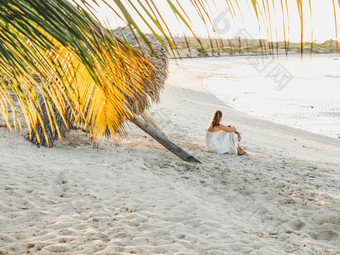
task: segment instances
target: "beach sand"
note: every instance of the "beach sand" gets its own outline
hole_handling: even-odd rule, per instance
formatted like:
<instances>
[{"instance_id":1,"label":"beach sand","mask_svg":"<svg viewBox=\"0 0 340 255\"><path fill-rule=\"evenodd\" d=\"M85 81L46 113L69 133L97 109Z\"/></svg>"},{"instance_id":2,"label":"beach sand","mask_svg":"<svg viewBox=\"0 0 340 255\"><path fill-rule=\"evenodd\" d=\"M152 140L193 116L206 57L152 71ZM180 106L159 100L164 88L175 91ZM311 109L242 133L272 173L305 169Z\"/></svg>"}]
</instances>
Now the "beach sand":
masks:
<instances>
[{"instance_id":1,"label":"beach sand","mask_svg":"<svg viewBox=\"0 0 340 255\"><path fill-rule=\"evenodd\" d=\"M176 157L131 123L128 128L129 136L121 140L118 145L110 141L102 141L98 150L93 149L84 133L73 130L63 142L57 142L54 148L38 148L24 140L23 136L0 128L0 200L0 254L204 254L340 254L340 141L256 118L231 108L206 91L201 85L200 78L205 76L205 72L193 73L173 61L170 65L170 76L162 93L160 103L152 107L149 113L166 135L174 142L198 158L203 164L187 163ZM224 115L222 123L234 125L242 134L242 144L249 153L248 157L226 154L221 155L204 152L204 131L215 109L223 110Z\"/></svg>"}]
</instances>

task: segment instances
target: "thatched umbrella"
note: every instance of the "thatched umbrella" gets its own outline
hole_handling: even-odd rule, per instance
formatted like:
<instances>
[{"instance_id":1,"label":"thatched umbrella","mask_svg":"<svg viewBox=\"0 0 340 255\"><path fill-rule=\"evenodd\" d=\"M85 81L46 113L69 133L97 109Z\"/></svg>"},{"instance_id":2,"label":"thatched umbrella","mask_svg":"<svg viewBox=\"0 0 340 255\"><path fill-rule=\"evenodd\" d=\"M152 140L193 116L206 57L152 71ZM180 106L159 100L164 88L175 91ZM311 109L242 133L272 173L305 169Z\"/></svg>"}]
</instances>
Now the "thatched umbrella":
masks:
<instances>
[{"instance_id":1,"label":"thatched umbrella","mask_svg":"<svg viewBox=\"0 0 340 255\"><path fill-rule=\"evenodd\" d=\"M137 49L145 55L150 61L152 65L151 68L154 74L152 77L143 78L143 87L150 88L145 91L150 98L152 102L158 102L161 89L163 88L168 75L168 61L167 52L158 40L152 35L146 35L147 39L150 43L152 47L150 48L145 41L137 37L130 28L126 27L124 28L118 28L112 31L113 34L125 40L133 47ZM161 132L153 121L144 113L150 106L150 100L136 101L124 94L128 102L132 107L134 115L130 120L150 135L168 149L184 160L188 161L199 162L199 161L179 147L168 140L166 136ZM59 126L60 135L64 138L70 127L74 129L72 116L69 111L65 112L63 117L67 122L69 128L67 128L62 117L54 105L52 105L56 120L54 123L50 123L45 103L42 97L39 101L44 121L44 127L39 124L36 127L37 132L26 136L26 138L36 145L53 146L53 142L57 137L55 124ZM107 137L111 135L109 130L107 129L106 133ZM37 138L37 133L39 134L40 142ZM142 118L137 115L139 115L144 116Z\"/></svg>"},{"instance_id":2,"label":"thatched umbrella","mask_svg":"<svg viewBox=\"0 0 340 255\"><path fill-rule=\"evenodd\" d=\"M114 29L113 33L119 37L125 39L133 47L140 51L150 60L154 67L151 67L155 75L151 77L151 81L153 85L157 84L158 89L155 92L154 85L152 90L147 91L147 93L154 102L159 102L159 95L160 91L164 86L166 80L168 76L168 61L167 52L157 39L152 35L145 35L152 47L151 49L142 39L137 37L135 33L133 33L131 29L127 27ZM135 109L135 114L140 114L144 112L149 106L149 102L144 100L143 105L143 109ZM131 99L129 101L131 105L137 105ZM150 81L144 78L144 83L150 83Z\"/></svg>"},{"instance_id":3,"label":"thatched umbrella","mask_svg":"<svg viewBox=\"0 0 340 255\"><path fill-rule=\"evenodd\" d=\"M150 35L146 35L149 41L152 45L152 49L140 38L137 40L135 35L128 26L123 28L118 28L112 31L113 34L128 41L131 46L143 52L146 57L150 60L154 67L151 67L155 75L154 76L143 79L144 87L151 88L145 91L153 102L158 102L160 92L168 76L168 60L166 52L154 36ZM58 136L54 130L56 130L55 124L57 124L59 128L61 136L64 138L68 130L60 114L52 102L52 106L56 119L56 123L50 123L46 106L44 99L42 97L39 101L44 121L44 127L40 123L36 125L37 133L33 132L31 136L27 134L26 138L36 145L48 146L52 147L54 141ZM134 114L142 115L144 111L150 107L150 101L146 100L136 102L127 95L122 92L124 94L128 102L132 107ZM64 118L66 119L69 128L76 128L73 124L73 118L69 111L64 114ZM110 132L108 130L105 135L110 136ZM153 86L150 85L151 81ZM144 86L149 85L151 86Z\"/></svg>"}]
</instances>

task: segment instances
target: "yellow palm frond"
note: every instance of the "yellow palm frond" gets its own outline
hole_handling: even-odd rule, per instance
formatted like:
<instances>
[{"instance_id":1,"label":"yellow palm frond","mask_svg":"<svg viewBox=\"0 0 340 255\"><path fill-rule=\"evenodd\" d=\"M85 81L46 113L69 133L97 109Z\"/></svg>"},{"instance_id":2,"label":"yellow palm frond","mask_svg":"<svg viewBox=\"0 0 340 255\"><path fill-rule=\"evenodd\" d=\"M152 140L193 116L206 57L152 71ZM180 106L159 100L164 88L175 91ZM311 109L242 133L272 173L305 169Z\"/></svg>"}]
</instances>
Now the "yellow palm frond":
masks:
<instances>
[{"instance_id":1,"label":"yellow palm frond","mask_svg":"<svg viewBox=\"0 0 340 255\"><path fill-rule=\"evenodd\" d=\"M6 28L0 31L3 43L1 49L3 56L0 61L1 76L10 81L1 83L0 92L1 98L0 109L9 128L8 109L12 108L14 125L19 122L14 98L23 113L31 136L34 131L38 144L42 138L34 127L41 126L47 145L49 145L46 132L46 122L50 125L49 129L53 136L61 137L57 120L56 111L68 130L68 123L67 118L72 117L75 124L79 123L89 127L93 137L102 137L105 133L107 127L112 134L119 131L122 122L130 118L135 107L142 109L150 104L150 97L147 92L159 93L161 86L154 82L154 66L144 55L88 17L79 14L79 10L69 4L65 5L67 10L63 14L68 18L73 18L73 14L78 14L77 18L88 24L87 29L77 27L76 23L62 24L56 30L56 24L50 24L45 16L46 27L41 26L42 20L40 13L34 13L30 6L22 1L13 1L17 6L10 5L1 6L1 10L7 14L2 20L2 27ZM49 33L51 26L67 40L62 43ZM36 72L41 78L42 82L37 82L33 77ZM22 20L22 15L32 17ZM44 106L43 110L39 98ZM71 28L71 32L66 31Z\"/></svg>"}]
</instances>

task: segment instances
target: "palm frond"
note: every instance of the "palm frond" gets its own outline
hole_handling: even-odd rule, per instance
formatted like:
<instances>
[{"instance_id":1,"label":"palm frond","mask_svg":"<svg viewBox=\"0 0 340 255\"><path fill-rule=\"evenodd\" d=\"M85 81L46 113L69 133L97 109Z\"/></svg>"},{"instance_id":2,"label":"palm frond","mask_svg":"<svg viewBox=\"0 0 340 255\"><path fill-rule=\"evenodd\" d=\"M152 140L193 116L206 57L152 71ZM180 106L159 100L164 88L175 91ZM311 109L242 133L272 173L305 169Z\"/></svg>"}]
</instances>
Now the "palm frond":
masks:
<instances>
[{"instance_id":1,"label":"palm frond","mask_svg":"<svg viewBox=\"0 0 340 255\"><path fill-rule=\"evenodd\" d=\"M153 102L157 102L167 74L166 51L174 55L176 44L170 27L160 10L158 1L133 0L115 0L109 3L104 0L102 1L112 9L117 18L123 20L129 29L108 30L98 20L89 1L84 0L80 1L54 0L48 1L0 0L0 113L8 127L21 128L21 113L29 129L29 138L40 144L52 145L54 138L60 138L73 126L82 126L89 130L94 141L106 134L124 133L124 122L132 117L134 113L141 113ZM259 23L271 24L271 18L278 9L282 12L282 21L286 53L289 47L290 25L288 10L292 4L297 9L300 17L301 53L303 53L304 11L303 0L292 1L280 0L281 9L275 7L274 1L247 0L255 14ZM206 28L212 49L215 48L213 39L217 47L224 47L209 31L214 31L212 23L214 13L212 0L190 0L189 4L201 20ZM176 0L167 0L168 9L203 47L192 23L188 11ZM241 11L237 0L227 0L226 4L230 9L233 20L237 15L234 5ZM146 35L142 30L137 17L149 28L153 36ZM338 0L338 5L332 0L337 37L337 22L336 11L340 6L340 0ZM272 27L267 28L268 40L272 38ZM312 7L309 0L309 9L311 14ZM272 45L267 46L273 53Z\"/></svg>"},{"instance_id":2,"label":"palm frond","mask_svg":"<svg viewBox=\"0 0 340 255\"><path fill-rule=\"evenodd\" d=\"M27 125L30 129L30 137L34 132L36 141L40 144L43 134L46 145L50 145L45 124L49 123L49 136L60 137L65 132L60 132L60 119L64 124L63 130L69 128L66 116L74 118L76 124L80 123L90 128L92 137L103 137L107 126L112 134L122 129L121 123L130 118L135 108L143 109L150 104L150 99L154 100L161 87L155 82L154 65L140 52L106 29L96 22L85 12L66 1L45 2L41 1L6 1L0 8L1 43L0 48L0 75L10 82L2 81L0 91L2 97L1 104L1 112L9 126L8 117L9 107L13 110L15 123L20 122L17 113L19 107L26 118ZM35 73L43 80L39 83L32 78ZM37 126L41 127L41 133L36 130ZM15 100L19 106L15 106Z\"/></svg>"}]
</instances>

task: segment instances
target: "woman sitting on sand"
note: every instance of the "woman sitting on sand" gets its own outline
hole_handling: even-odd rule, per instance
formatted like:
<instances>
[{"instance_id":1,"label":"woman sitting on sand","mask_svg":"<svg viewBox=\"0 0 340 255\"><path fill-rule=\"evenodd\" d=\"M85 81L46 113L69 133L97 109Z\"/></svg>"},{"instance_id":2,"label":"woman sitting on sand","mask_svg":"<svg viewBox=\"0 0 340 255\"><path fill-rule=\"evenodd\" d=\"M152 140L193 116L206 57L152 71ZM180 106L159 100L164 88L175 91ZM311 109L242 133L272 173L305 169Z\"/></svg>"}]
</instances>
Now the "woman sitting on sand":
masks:
<instances>
[{"instance_id":1,"label":"woman sitting on sand","mask_svg":"<svg viewBox=\"0 0 340 255\"><path fill-rule=\"evenodd\" d=\"M227 126L220 124L222 117L222 113L220 110L216 110L213 115L210 125L206 129L205 145L207 150L212 152L219 153L225 153L229 152L232 153L236 153L239 155L248 155L238 144L241 140L241 136L239 132L231 125Z\"/></svg>"}]
</instances>

